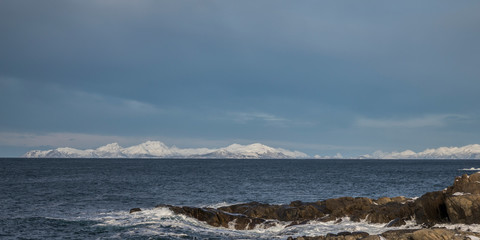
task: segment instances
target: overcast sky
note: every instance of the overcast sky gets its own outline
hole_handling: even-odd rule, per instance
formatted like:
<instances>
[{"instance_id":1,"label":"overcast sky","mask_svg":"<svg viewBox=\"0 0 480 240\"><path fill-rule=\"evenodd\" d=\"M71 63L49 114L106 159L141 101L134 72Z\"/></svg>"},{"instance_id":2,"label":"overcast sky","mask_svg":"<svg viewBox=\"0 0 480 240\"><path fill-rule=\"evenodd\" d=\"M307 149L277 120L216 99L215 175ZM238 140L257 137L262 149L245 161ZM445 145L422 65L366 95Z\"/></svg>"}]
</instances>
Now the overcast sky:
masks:
<instances>
[{"instance_id":1,"label":"overcast sky","mask_svg":"<svg viewBox=\"0 0 480 240\"><path fill-rule=\"evenodd\" d=\"M376 150L390 151L410 149L415 151L442 146L461 146L480 142L480 1L474 1L233 1L224 0L212 1L33 1L1 0L0 8L0 156L18 156L29 150L61 147L92 148L114 142L127 146L155 139L180 147L221 147L234 143L245 144L259 142L272 146L302 151L311 155L332 155L340 153L346 156L370 153Z\"/></svg>"}]
</instances>

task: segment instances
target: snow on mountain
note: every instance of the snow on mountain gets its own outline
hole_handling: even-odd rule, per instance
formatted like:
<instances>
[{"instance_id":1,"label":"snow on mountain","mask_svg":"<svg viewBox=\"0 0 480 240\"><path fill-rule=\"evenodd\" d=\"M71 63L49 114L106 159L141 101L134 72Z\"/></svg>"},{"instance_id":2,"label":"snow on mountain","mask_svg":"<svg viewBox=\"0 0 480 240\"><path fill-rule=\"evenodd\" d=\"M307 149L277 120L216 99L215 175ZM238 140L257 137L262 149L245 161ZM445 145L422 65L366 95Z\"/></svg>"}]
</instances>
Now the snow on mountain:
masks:
<instances>
[{"instance_id":1,"label":"snow on mountain","mask_svg":"<svg viewBox=\"0 0 480 240\"><path fill-rule=\"evenodd\" d=\"M183 149L175 147L169 147L159 141L148 141L137 145L125 148L121 147L118 143L114 143L103 146L96 149L90 149L82 150L71 148L59 148L45 151L35 150L27 152L23 157L36 158L243 158L250 158L254 159L259 158L309 158L307 154L296 151L291 151L280 148L274 148L258 143L247 145L233 144L227 147L215 149L201 148L187 148Z\"/></svg>"},{"instance_id":2,"label":"snow on mountain","mask_svg":"<svg viewBox=\"0 0 480 240\"><path fill-rule=\"evenodd\" d=\"M371 155L364 155L360 158L379 159L480 159L480 144L473 144L460 147L442 147L434 149L427 149L421 152L416 153L416 152L409 150L404 151L400 152L394 152L388 153L380 151L375 152Z\"/></svg>"},{"instance_id":3,"label":"snow on mountain","mask_svg":"<svg viewBox=\"0 0 480 240\"><path fill-rule=\"evenodd\" d=\"M301 152L295 151L294 152L280 148L274 148L258 143L247 145L233 144L227 147L219 149L210 153L204 154L203 157L214 158L306 158L309 156L306 154Z\"/></svg>"},{"instance_id":4,"label":"snow on mountain","mask_svg":"<svg viewBox=\"0 0 480 240\"><path fill-rule=\"evenodd\" d=\"M146 142L138 145L125 148L123 152L125 153L127 157L156 157L154 156L163 157L170 157L175 155L175 152L167 146L162 142L158 141L148 141Z\"/></svg>"},{"instance_id":5,"label":"snow on mountain","mask_svg":"<svg viewBox=\"0 0 480 240\"><path fill-rule=\"evenodd\" d=\"M233 144L223 148L217 148L213 149L205 148L179 148L174 146L170 147L159 141L148 141L137 145L124 148L117 143L110 144L93 149L82 150L66 147L43 151L39 150L28 151L23 157L32 158L227 158L250 159L301 158L310 158L307 154L297 151L291 151L280 148L274 148L258 143L247 145ZM363 155L356 158L363 159L480 159L480 144L473 144L461 147L442 147L434 149L427 149L419 153L409 150L398 152L386 152L378 151L371 154ZM339 154L332 157L315 155L315 158L324 159L331 159L344 158Z\"/></svg>"}]
</instances>

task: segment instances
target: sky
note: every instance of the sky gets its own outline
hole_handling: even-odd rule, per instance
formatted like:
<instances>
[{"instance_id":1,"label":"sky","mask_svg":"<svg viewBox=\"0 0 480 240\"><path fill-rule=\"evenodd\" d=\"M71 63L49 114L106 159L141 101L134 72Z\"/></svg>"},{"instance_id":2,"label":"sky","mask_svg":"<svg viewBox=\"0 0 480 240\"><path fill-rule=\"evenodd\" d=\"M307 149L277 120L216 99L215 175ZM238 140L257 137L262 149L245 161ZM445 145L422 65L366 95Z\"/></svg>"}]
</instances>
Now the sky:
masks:
<instances>
[{"instance_id":1,"label":"sky","mask_svg":"<svg viewBox=\"0 0 480 240\"><path fill-rule=\"evenodd\" d=\"M92 148L114 142L126 147L149 140L157 140L180 147L223 147L233 143L247 144L259 142L270 146L302 151L310 155L335 155L352 156L377 151L416 151L444 146L461 146L480 142L480 1L419 1L231 1L227 0L183 1L174 0L150 1L103 0L99 1L33 1L1 0L0 8L0 157L19 156L29 150L61 147Z\"/></svg>"}]
</instances>

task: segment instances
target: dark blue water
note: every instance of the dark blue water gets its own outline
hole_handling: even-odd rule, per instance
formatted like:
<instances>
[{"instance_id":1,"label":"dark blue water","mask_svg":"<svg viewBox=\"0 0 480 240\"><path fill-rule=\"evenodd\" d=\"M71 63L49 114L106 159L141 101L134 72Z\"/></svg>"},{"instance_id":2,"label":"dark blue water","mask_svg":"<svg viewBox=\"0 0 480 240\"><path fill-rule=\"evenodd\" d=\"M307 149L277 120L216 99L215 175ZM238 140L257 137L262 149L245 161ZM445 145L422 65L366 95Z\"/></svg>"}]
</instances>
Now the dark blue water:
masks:
<instances>
[{"instance_id":1,"label":"dark blue water","mask_svg":"<svg viewBox=\"0 0 480 240\"><path fill-rule=\"evenodd\" d=\"M455 176L468 172L458 169L480 167L479 160L252 160L237 160L125 159L0 159L0 238L20 238L37 239L53 238L94 239L105 238L174 239L189 239L193 237L217 239L230 238L249 238L244 233L211 231L193 220L154 211L153 207L158 204L201 206L257 201L268 203L288 203L295 200L313 201L344 196L363 196L373 198L385 196L398 196L415 197L429 191L440 190L452 184ZM134 207L151 210L148 216L128 214L128 210ZM286 238L284 233L278 238Z\"/></svg>"}]
</instances>

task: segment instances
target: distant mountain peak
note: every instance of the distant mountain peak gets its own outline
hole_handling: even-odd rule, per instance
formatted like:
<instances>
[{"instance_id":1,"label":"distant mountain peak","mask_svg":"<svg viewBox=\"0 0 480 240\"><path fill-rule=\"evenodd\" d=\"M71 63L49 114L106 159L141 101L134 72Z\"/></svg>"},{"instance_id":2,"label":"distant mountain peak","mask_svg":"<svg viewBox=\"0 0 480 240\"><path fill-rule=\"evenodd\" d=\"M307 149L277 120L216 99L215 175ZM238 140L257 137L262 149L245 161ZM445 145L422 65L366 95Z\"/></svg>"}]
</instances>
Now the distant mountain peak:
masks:
<instances>
[{"instance_id":1,"label":"distant mountain peak","mask_svg":"<svg viewBox=\"0 0 480 240\"><path fill-rule=\"evenodd\" d=\"M112 144L108 144L104 146L99 147L95 150L102 151L110 151L114 150L117 151L122 149L122 147L117 143L110 143Z\"/></svg>"}]
</instances>

